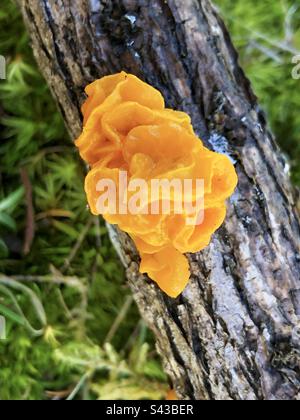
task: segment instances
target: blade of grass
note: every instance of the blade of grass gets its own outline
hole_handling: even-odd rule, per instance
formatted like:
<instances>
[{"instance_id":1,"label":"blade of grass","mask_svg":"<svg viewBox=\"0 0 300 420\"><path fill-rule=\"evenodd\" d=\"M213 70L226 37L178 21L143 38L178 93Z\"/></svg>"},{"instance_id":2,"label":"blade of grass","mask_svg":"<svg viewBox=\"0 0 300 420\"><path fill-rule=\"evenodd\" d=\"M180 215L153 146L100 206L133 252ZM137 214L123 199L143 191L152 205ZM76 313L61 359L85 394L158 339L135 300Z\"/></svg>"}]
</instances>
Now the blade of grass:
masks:
<instances>
[{"instance_id":1,"label":"blade of grass","mask_svg":"<svg viewBox=\"0 0 300 420\"><path fill-rule=\"evenodd\" d=\"M11 213L16 207L20 201L23 197L24 193L24 187L20 187L20 188L11 194L6 198L0 202L0 212L2 212L6 211L7 213Z\"/></svg>"},{"instance_id":2,"label":"blade of grass","mask_svg":"<svg viewBox=\"0 0 300 420\"><path fill-rule=\"evenodd\" d=\"M26 326L24 325L26 324L24 318L8 308L0 303L0 312L2 315L15 322L22 326Z\"/></svg>"}]
</instances>

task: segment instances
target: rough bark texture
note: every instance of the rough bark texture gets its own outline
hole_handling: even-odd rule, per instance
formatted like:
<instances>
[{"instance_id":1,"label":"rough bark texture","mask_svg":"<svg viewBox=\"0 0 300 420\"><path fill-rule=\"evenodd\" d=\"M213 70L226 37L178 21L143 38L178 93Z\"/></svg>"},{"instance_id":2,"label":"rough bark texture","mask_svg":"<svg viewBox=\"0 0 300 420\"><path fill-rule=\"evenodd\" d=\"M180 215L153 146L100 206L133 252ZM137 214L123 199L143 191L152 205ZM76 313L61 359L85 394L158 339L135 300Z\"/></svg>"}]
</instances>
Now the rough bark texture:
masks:
<instances>
[{"instance_id":1,"label":"rough bark texture","mask_svg":"<svg viewBox=\"0 0 300 420\"><path fill-rule=\"evenodd\" d=\"M288 175L288 167L267 128L265 119L248 82L238 64L237 56L225 27L209 0L20 0L25 21L30 31L36 58L51 88L73 138L77 137L81 129L80 105L84 98L83 89L90 82L99 77L123 70L133 73L161 90L169 106L190 113L197 132L211 149L227 153L235 161L239 177L239 187L229 203L227 220L205 251L191 256L192 280L183 295L176 300L169 299L157 287L138 272L138 257L132 244L124 234L114 231L114 241L118 246L127 269L129 284L142 314L156 336L158 350L177 391L184 398L221 400L300 399L300 266L299 221L292 189Z\"/></svg>"}]
</instances>

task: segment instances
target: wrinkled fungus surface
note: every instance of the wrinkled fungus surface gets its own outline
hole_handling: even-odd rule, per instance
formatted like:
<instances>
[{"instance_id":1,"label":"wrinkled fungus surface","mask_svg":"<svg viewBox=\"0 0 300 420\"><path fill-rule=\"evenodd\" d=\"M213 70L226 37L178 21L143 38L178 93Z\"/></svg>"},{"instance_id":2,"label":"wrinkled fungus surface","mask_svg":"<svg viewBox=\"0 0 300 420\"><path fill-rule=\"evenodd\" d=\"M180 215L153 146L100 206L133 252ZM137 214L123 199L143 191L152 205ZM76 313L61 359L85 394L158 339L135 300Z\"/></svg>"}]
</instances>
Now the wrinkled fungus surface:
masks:
<instances>
[{"instance_id":1,"label":"wrinkled fungus surface","mask_svg":"<svg viewBox=\"0 0 300 420\"><path fill-rule=\"evenodd\" d=\"M200 139L195 134L188 114L165 108L165 102L160 92L131 74L122 73L97 80L86 88L87 99L82 108L84 119L84 129L76 143L82 157L92 168L86 178L85 187L90 208L93 214L99 214L97 203L101 193L97 189L98 182L104 179L113 180L117 188L117 195L119 202L125 200L121 193L120 172L128 174L128 181L143 179L149 190L149 194L139 214L130 214L125 212L111 211L101 212L107 222L118 225L122 230L128 233L135 243L141 257L140 271L147 274L168 295L175 298L183 291L189 281L190 273L188 260L184 254L201 250L209 245L212 235L222 224L226 215L226 207L225 200L233 193L237 183L237 176L233 165L225 155L213 152L204 147ZM192 218L190 213L184 209L179 215L174 206L180 198L174 193L170 198L171 204L169 213L150 214L150 207L154 203L150 191L154 180L194 180L204 180L204 186L201 197L194 187L189 195L190 204L193 206L202 197L202 216L201 224L186 222ZM157 201L158 208L162 210L163 194L158 194ZM127 190L126 195L128 201L133 197L133 193Z\"/></svg>"}]
</instances>

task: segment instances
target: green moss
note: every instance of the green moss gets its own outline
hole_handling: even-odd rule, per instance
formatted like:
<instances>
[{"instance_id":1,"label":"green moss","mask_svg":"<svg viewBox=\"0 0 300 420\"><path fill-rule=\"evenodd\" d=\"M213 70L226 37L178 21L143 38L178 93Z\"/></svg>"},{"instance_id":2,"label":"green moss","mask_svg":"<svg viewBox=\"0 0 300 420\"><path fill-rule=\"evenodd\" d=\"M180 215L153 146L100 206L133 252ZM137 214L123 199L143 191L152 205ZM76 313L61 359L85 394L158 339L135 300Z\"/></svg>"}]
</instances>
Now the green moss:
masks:
<instances>
[{"instance_id":1,"label":"green moss","mask_svg":"<svg viewBox=\"0 0 300 420\"><path fill-rule=\"evenodd\" d=\"M273 131L284 152L289 156L292 166L292 176L295 183L300 187L300 114L299 110L300 98L300 80L293 80L292 72L294 65L292 61L293 57L300 54L300 9L294 0L283 0L279 1L265 0L258 2L254 0L215 0L228 26L235 45L240 53L240 61L252 83L260 104L264 108Z\"/></svg>"}]
</instances>

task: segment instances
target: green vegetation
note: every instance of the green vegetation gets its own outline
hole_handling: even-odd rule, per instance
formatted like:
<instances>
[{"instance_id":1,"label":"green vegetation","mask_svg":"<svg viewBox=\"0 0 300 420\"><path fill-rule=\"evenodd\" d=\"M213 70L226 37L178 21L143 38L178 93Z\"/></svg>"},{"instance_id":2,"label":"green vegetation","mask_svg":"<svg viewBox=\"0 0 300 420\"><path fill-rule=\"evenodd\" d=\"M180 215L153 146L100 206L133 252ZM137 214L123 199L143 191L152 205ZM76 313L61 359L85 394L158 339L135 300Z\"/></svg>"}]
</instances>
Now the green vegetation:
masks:
<instances>
[{"instance_id":1,"label":"green vegetation","mask_svg":"<svg viewBox=\"0 0 300 420\"><path fill-rule=\"evenodd\" d=\"M139 317L125 282L123 270L109 241L104 223L89 214L83 189L85 169L65 130L63 123L43 79L37 70L19 12L11 1L1 4L0 17L0 54L8 58L8 79L0 82L0 274L0 314L7 318L7 339L0 342L0 399L28 399L65 398L91 399L100 398L162 398L167 389L166 380L156 356L151 335ZM300 185L300 114L297 109L300 99L300 80L293 80L291 76L293 55L300 50L300 10L292 10L292 1L218 0L219 6L241 54L241 62L251 80L280 143L293 162L293 180Z\"/></svg>"},{"instance_id":2,"label":"green vegetation","mask_svg":"<svg viewBox=\"0 0 300 420\"><path fill-rule=\"evenodd\" d=\"M253 0L215 0L217 4L233 38L234 43L240 54L240 62L251 82L261 105L267 114L268 120L276 137L282 148L291 160L292 176L295 183L300 187L300 80L293 80L292 71L295 66L292 62L293 56L299 56L300 63L300 5L298 1L292 0L280 0L276 1L268 0L257 1Z\"/></svg>"}]
</instances>

